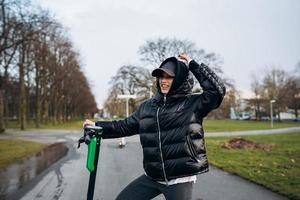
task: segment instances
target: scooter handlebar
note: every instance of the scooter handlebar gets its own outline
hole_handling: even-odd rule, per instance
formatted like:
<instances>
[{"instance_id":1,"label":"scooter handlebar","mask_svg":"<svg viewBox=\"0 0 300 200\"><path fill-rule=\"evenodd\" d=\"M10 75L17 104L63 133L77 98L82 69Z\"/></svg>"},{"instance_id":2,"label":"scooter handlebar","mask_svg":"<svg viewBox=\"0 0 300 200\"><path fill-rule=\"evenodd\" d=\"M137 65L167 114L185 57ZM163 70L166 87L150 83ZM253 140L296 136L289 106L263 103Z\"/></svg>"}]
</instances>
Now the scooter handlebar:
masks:
<instances>
[{"instance_id":1,"label":"scooter handlebar","mask_svg":"<svg viewBox=\"0 0 300 200\"><path fill-rule=\"evenodd\" d=\"M98 132L102 132L103 128L99 126L86 125L85 127L84 125L84 131L91 131L91 130L100 133Z\"/></svg>"},{"instance_id":2,"label":"scooter handlebar","mask_svg":"<svg viewBox=\"0 0 300 200\"><path fill-rule=\"evenodd\" d=\"M91 138L95 136L96 138L100 138L101 137L103 128L99 126L86 125L83 129L84 129L84 133L82 137L78 140L78 147L76 148L80 148L80 144L84 142L85 143L88 145L90 144L91 140Z\"/></svg>"}]
</instances>

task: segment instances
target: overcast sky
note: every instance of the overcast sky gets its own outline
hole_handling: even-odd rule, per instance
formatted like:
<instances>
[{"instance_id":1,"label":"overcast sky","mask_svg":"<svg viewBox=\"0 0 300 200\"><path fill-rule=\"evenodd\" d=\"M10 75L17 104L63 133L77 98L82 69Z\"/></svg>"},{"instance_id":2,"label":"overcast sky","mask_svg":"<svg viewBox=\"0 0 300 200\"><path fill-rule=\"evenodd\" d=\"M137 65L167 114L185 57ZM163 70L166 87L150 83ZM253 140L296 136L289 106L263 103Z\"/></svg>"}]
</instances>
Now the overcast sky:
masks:
<instances>
[{"instance_id":1,"label":"overcast sky","mask_svg":"<svg viewBox=\"0 0 300 200\"><path fill-rule=\"evenodd\" d=\"M189 0L182 1L176 0L105 0L35 0L39 5L50 10L63 25L69 29L69 33L76 49L80 52L84 71L90 82L99 107L101 108L107 96L111 77L115 75L119 67L126 64L140 64L139 57L137 53L139 46L143 45L147 39L154 39L158 37L175 37L179 39L186 39L196 43L198 47L210 52L215 52L224 59L223 70L226 76L232 78L235 82L237 89L243 91L245 95L249 95L251 79L251 73L263 74L266 66L276 66L291 72L300 60L300 1L296 0Z\"/></svg>"}]
</instances>

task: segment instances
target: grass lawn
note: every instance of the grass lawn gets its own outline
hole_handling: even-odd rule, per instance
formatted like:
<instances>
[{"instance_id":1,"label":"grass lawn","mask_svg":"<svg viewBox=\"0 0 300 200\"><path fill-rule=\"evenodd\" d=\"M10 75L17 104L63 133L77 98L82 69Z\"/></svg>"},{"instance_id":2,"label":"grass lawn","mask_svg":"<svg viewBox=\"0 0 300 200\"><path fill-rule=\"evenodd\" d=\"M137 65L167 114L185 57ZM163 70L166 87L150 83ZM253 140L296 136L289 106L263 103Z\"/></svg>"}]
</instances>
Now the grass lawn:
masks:
<instances>
[{"instance_id":1,"label":"grass lawn","mask_svg":"<svg viewBox=\"0 0 300 200\"><path fill-rule=\"evenodd\" d=\"M42 144L34 142L18 140L14 140L0 139L0 169L2 169L15 162L33 154L36 153L46 146L45 144Z\"/></svg>"},{"instance_id":2,"label":"grass lawn","mask_svg":"<svg viewBox=\"0 0 300 200\"><path fill-rule=\"evenodd\" d=\"M55 125L52 123L48 123L40 124L40 128L43 129L80 129L82 126L84 120L73 120L63 123L56 123ZM10 121L6 126L6 128L14 128L18 129L19 127L19 123L18 125L17 121ZM28 121L26 125L26 129L32 129L36 128L35 125L34 121Z\"/></svg>"},{"instance_id":3,"label":"grass lawn","mask_svg":"<svg viewBox=\"0 0 300 200\"><path fill-rule=\"evenodd\" d=\"M292 199L300 199L300 132L296 133L267 135L249 136L241 137L247 139L263 144L269 144L276 145L269 151L259 150L231 149L227 149L220 147L223 143L233 138L234 137L226 137L206 138L206 144L209 162L214 165L227 171L233 173L260 184L272 190L286 195Z\"/></svg>"},{"instance_id":4,"label":"grass lawn","mask_svg":"<svg viewBox=\"0 0 300 200\"><path fill-rule=\"evenodd\" d=\"M58 123L55 125L51 124L53 123L43 124L41 126L41 128L48 129L78 129L82 128L82 123L83 125L84 120L79 120L75 121L71 121L64 123ZM35 126L32 126L32 128L35 128Z\"/></svg>"},{"instance_id":5,"label":"grass lawn","mask_svg":"<svg viewBox=\"0 0 300 200\"><path fill-rule=\"evenodd\" d=\"M240 120L204 120L203 124L206 132L212 132L229 131L250 130L254 130L271 129L269 121L260 121ZM274 128L278 128L295 127L297 126L300 127L300 122L286 121L282 122L274 122Z\"/></svg>"}]
</instances>

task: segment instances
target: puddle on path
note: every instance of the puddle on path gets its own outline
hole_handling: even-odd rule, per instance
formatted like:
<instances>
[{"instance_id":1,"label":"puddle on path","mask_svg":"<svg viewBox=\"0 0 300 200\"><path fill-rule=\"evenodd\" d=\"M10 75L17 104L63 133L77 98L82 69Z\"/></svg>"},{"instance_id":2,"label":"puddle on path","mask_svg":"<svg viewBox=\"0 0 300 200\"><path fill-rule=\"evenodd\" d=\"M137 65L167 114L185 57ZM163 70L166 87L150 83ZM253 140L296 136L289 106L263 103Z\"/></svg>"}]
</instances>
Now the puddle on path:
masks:
<instances>
[{"instance_id":1,"label":"puddle on path","mask_svg":"<svg viewBox=\"0 0 300 200\"><path fill-rule=\"evenodd\" d=\"M27 183L41 173L48 167L55 162L67 154L68 150L64 143L56 143L46 147L40 152L31 157L18 162L7 167L7 168L0 171L0 200L6 200L12 194L17 191L21 188Z\"/></svg>"}]
</instances>

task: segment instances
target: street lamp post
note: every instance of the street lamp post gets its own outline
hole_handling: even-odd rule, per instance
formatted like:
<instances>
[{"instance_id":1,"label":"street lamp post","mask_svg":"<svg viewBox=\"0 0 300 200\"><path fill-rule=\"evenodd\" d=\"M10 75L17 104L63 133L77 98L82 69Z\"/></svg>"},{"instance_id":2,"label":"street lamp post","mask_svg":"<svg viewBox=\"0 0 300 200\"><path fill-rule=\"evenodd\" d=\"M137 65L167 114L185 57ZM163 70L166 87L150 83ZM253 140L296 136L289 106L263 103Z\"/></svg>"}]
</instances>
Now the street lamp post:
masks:
<instances>
[{"instance_id":1,"label":"street lamp post","mask_svg":"<svg viewBox=\"0 0 300 200\"><path fill-rule=\"evenodd\" d=\"M274 100L270 100L270 116L271 124L271 128L273 128L273 105L272 107L273 103L277 102Z\"/></svg>"},{"instance_id":2,"label":"street lamp post","mask_svg":"<svg viewBox=\"0 0 300 200\"><path fill-rule=\"evenodd\" d=\"M126 101L126 117L130 116L129 115L129 99L135 99L136 97L136 95L132 95L127 94L123 95L117 95L117 98L121 99L125 99ZM119 144L120 147L124 147L126 143L126 141L124 137L123 138L122 136L121 141Z\"/></svg>"}]
</instances>

